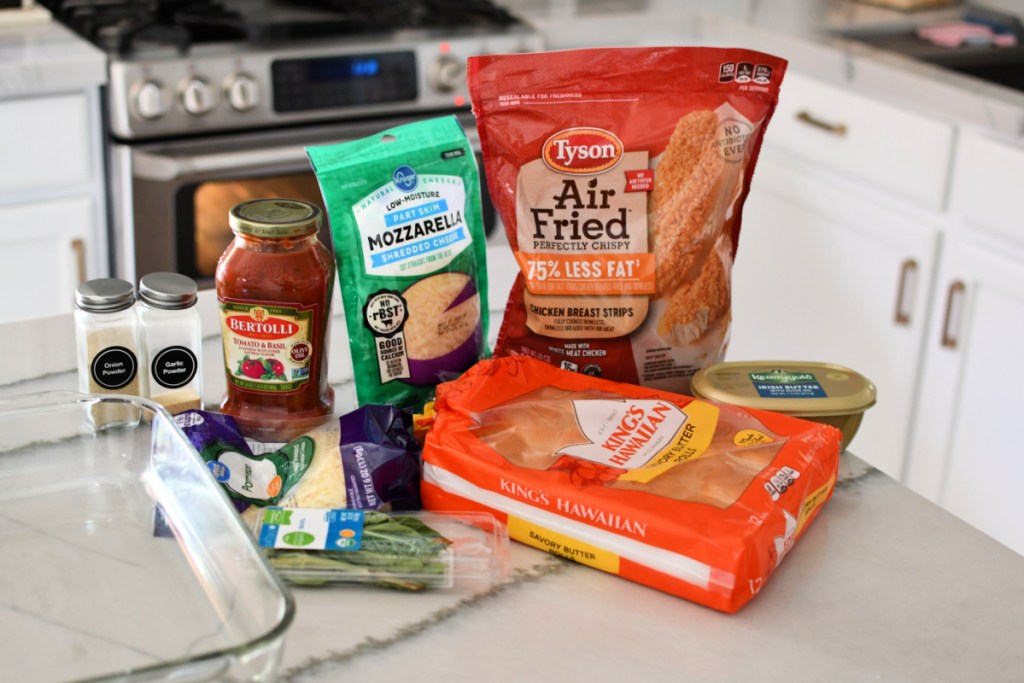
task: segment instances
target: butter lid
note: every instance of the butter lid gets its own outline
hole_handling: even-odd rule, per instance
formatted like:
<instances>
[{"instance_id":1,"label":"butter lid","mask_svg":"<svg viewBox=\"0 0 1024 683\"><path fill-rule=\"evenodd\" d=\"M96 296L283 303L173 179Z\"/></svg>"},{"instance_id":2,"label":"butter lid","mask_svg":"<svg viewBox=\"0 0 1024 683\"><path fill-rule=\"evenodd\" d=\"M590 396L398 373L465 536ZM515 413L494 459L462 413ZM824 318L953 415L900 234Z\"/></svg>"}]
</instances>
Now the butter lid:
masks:
<instances>
[{"instance_id":1,"label":"butter lid","mask_svg":"<svg viewBox=\"0 0 1024 683\"><path fill-rule=\"evenodd\" d=\"M861 413L875 404L877 395L876 387L864 376L846 367L829 363L792 361L736 361L715 364L702 369L693 377L691 388L695 396L750 408L773 411L799 417L815 417Z\"/></svg>"}]
</instances>

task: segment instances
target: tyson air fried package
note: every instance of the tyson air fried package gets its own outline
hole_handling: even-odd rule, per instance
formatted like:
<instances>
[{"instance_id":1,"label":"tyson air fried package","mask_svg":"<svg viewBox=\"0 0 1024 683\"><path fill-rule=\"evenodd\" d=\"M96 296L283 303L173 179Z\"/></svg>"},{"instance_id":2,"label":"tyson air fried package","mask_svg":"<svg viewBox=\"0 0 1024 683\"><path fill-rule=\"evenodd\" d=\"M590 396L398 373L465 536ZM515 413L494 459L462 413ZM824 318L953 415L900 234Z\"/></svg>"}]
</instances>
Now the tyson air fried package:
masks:
<instances>
[{"instance_id":1,"label":"tyson air fried package","mask_svg":"<svg viewBox=\"0 0 1024 683\"><path fill-rule=\"evenodd\" d=\"M449 116L402 125L366 138L307 149L328 211L353 363L357 398L361 405L377 403L418 409L432 396L436 383L455 377L486 354L488 325L486 259L478 170L475 155L456 117Z\"/></svg>"},{"instance_id":2,"label":"tyson air fried package","mask_svg":"<svg viewBox=\"0 0 1024 683\"><path fill-rule=\"evenodd\" d=\"M421 494L425 508L441 511L483 510L492 512L508 526L510 538L725 612L735 612L755 595L832 495L838 469L841 433L837 428L770 412L743 408L565 371L530 357L514 356L481 361L457 380L438 386L433 419L424 443Z\"/></svg>"},{"instance_id":3,"label":"tyson air fried package","mask_svg":"<svg viewBox=\"0 0 1024 683\"><path fill-rule=\"evenodd\" d=\"M513 287L494 355L526 354L560 367L611 379L685 392L695 371L722 358L728 341L731 317L730 279L740 231L740 219L763 135L776 104L787 62L779 58L749 50L708 48L617 48L471 57L468 66L468 82L481 140L489 188L521 271Z\"/></svg>"}]
</instances>

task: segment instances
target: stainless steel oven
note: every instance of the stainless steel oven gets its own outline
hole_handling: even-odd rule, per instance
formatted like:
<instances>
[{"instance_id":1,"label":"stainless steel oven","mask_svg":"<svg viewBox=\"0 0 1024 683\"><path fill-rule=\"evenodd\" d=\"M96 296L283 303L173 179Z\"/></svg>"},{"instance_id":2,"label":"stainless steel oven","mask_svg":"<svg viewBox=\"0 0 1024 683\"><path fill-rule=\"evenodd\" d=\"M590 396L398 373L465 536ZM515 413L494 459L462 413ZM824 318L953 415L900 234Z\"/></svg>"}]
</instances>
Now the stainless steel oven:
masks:
<instances>
[{"instance_id":1,"label":"stainless steel oven","mask_svg":"<svg viewBox=\"0 0 1024 683\"><path fill-rule=\"evenodd\" d=\"M458 116L472 143L479 149L465 82L465 59L474 54L541 50L540 35L490 0L280 0L155 0L143 3L114 0L45 0L58 18L109 52L109 83L106 89L112 275L134 281L149 272L175 270L211 287L216 261L231 237L226 218L233 203L252 197L287 196L322 201L304 148L367 136L408 121L449 114ZM481 184L489 226L493 227L493 211Z\"/></svg>"},{"instance_id":2,"label":"stainless steel oven","mask_svg":"<svg viewBox=\"0 0 1024 683\"><path fill-rule=\"evenodd\" d=\"M111 145L111 162L115 234L114 274L132 281L151 271L172 271L188 275L205 287L212 286L216 262L232 238L227 222L227 211L238 202L250 198L276 196L306 199L323 206L319 188L305 152L306 146L333 143L364 137L419 117L390 116L364 120L223 135L209 138ZM470 114L456 113L474 148L479 149L479 141ZM495 224L493 205L487 200L486 183L482 183L485 227L489 234ZM330 230L321 230L321 237L329 246Z\"/></svg>"}]
</instances>

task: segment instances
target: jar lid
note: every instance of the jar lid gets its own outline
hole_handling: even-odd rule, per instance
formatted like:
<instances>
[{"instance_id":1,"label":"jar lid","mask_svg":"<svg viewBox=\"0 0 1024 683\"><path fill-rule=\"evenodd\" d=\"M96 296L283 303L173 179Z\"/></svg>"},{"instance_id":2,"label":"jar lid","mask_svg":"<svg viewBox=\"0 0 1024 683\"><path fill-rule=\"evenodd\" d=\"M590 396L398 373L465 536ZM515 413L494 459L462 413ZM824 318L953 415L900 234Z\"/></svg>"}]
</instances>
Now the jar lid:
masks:
<instances>
[{"instance_id":1,"label":"jar lid","mask_svg":"<svg viewBox=\"0 0 1024 683\"><path fill-rule=\"evenodd\" d=\"M714 364L698 371L692 379L691 389L694 396L729 403L743 407L767 410L805 418L861 413L876 403L876 387L864 376L846 367L829 363L802 361L736 361Z\"/></svg>"},{"instance_id":2,"label":"jar lid","mask_svg":"<svg viewBox=\"0 0 1024 683\"><path fill-rule=\"evenodd\" d=\"M174 272L158 272L145 275L139 282L139 297L145 304L162 309L183 309L193 306L197 300L197 284L189 277Z\"/></svg>"},{"instance_id":3,"label":"jar lid","mask_svg":"<svg viewBox=\"0 0 1024 683\"><path fill-rule=\"evenodd\" d=\"M321 225L321 209L314 204L301 200L273 198L249 200L238 204L229 211L229 224L234 233L265 238L284 238L305 236L317 233Z\"/></svg>"},{"instance_id":4,"label":"jar lid","mask_svg":"<svg viewBox=\"0 0 1024 683\"><path fill-rule=\"evenodd\" d=\"M78 308L85 311L101 313L110 313L124 310L131 307L135 300L134 286L129 282L115 278L100 278L87 281L78 286L76 290L76 304Z\"/></svg>"}]
</instances>

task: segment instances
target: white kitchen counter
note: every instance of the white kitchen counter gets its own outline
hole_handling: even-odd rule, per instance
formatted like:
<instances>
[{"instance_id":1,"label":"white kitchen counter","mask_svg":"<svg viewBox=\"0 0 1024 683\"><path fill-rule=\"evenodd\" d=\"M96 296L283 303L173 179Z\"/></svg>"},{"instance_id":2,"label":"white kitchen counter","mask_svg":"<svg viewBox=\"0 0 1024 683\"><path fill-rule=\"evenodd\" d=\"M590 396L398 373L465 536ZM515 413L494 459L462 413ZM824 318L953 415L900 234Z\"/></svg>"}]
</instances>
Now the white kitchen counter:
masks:
<instances>
[{"instance_id":1,"label":"white kitchen counter","mask_svg":"<svg viewBox=\"0 0 1024 683\"><path fill-rule=\"evenodd\" d=\"M104 84L107 80L106 54L54 20L24 25L0 25L0 99L4 99L83 89ZM4 131L11 135L15 131Z\"/></svg>"},{"instance_id":2,"label":"white kitchen counter","mask_svg":"<svg viewBox=\"0 0 1024 683\"><path fill-rule=\"evenodd\" d=\"M280 680L297 683L365 680L380 677L433 681L622 680L679 681L1020 681L1024 666L1024 559L848 454L842 457L841 478L834 496L759 595L736 615L726 615L513 542L511 577L499 584L415 594L352 586L294 589L298 613L287 637ZM0 326L0 395L76 388L71 315ZM204 396L212 408L224 387L216 328L206 327ZM330 366L342 411L353 398L347 381L342 320L335 316ZM213 299L202 299L204 320L212 314Z\"/></svg>"}]
</instances>

